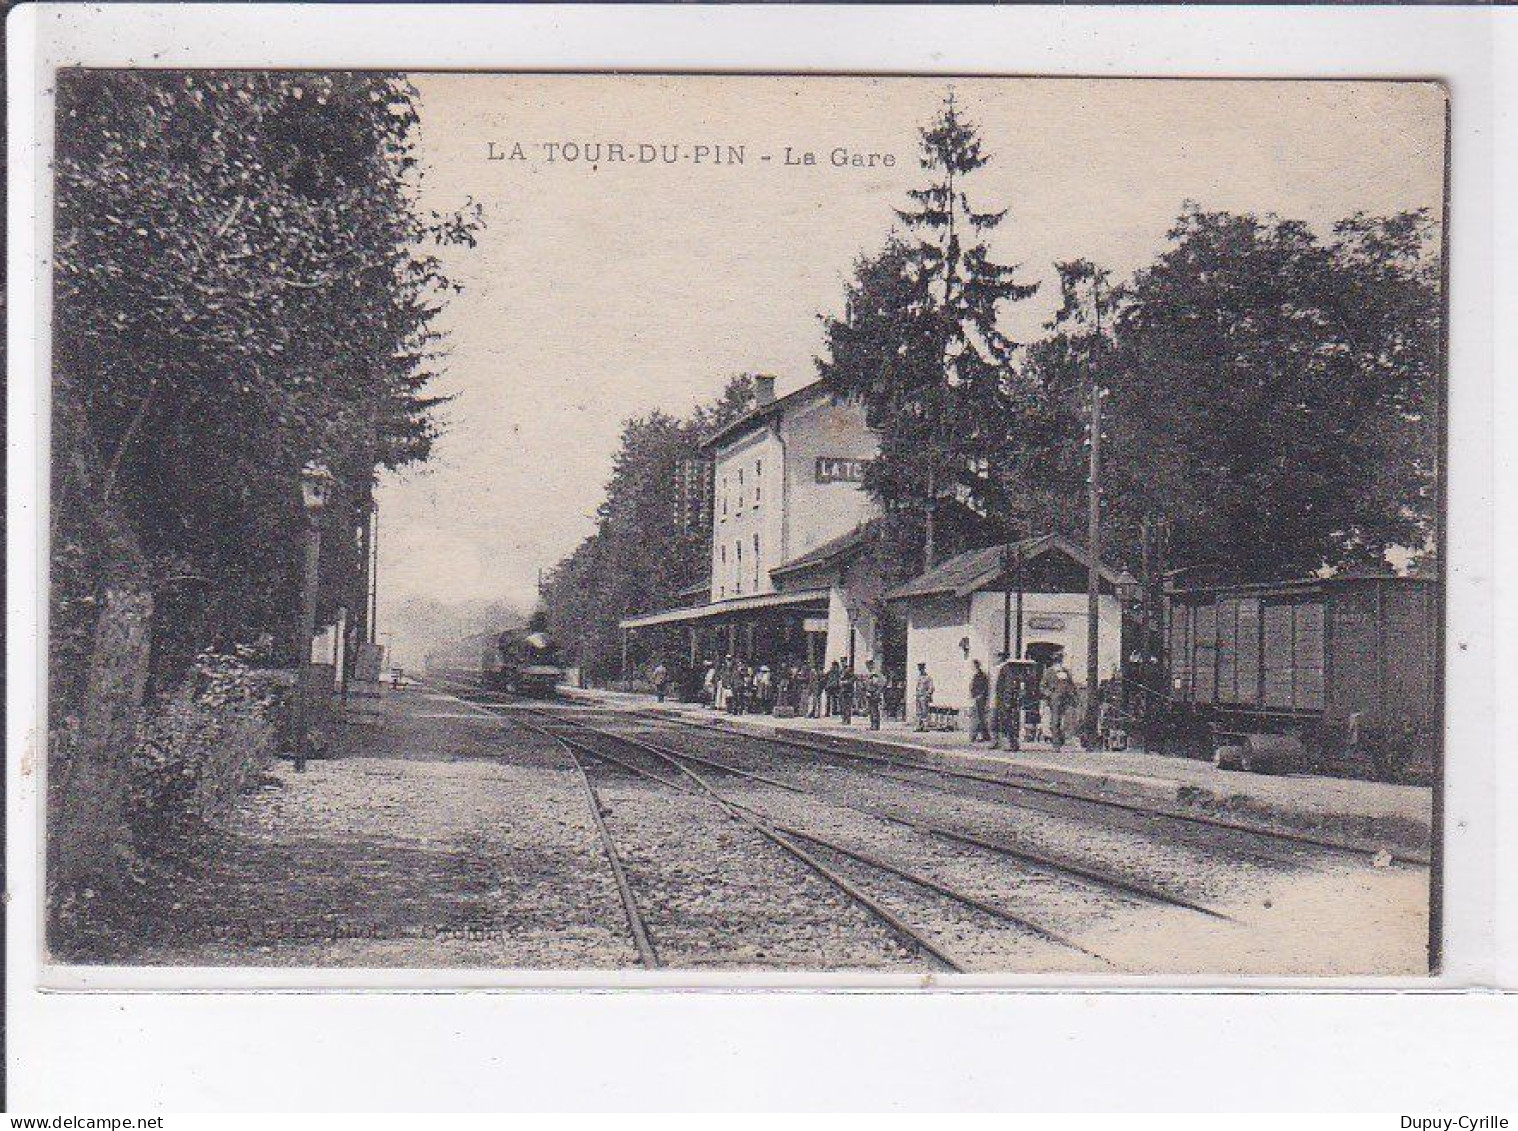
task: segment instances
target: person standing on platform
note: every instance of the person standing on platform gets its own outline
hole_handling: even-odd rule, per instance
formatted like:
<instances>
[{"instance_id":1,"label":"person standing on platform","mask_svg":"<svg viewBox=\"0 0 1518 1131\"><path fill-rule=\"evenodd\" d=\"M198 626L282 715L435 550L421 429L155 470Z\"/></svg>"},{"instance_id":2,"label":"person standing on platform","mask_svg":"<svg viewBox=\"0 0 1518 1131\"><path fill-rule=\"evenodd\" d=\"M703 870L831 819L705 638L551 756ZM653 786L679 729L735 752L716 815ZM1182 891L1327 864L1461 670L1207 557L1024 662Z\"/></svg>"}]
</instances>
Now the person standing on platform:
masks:
<instances>
[{"instance_id":1,"label":"person standing on platform","mask_svg":"<svg viewBox=\"0 0 1518 1131\"><path fill-rule=\"evenodd\" d=\"M663 703L666 699L669 677L668 669L661 660L655 666L652 673L652 678L658 702Z\"/></svg>"},{"instance_id":2,"label":"person standing on platform","mask_svg":"<svg viewBox=\"0 0 1518 1131\"><path fill-rule=\"evenodd\" d=\"M856 687L856 677L852 667L846 667L839 664L838 698L839 710L842 722L846 726L851 725L854 706L854 698Z\"/></svg>"},{"instance_id":3,"label":"person standing on platform","mask_svg":"<svg viewBox=\"0 0 1518 1131\"><path fill-rule=\"evenodd\" d=\"M1012 662L1007 652L1001 652L995 687L994 730L992 738L992 749L1000 749L1004 738L1007 750L1016 751L1020 750L1019 731L1020 727L1022 678L1018 666Z\"/></svg>"},{"instance_id":4,"label":"person standing on platform","mask_svg":"<svg viewBox=\"0 0 1518 1131\"><path fill-rule=\"evenodd\" d=\"M1049 716L1048 722L1055 749L1062 749L1065 738L1064 730L1065 716L1076 695L1076 688L1073 677L1064 660L1063 652L1057 654L1044 673L1040 686L1043 699L1048 704Z\"/></svg>"},{"instance_id":5,"label":"person standing on platform","mask_svg":"<svg viewBox=\"0 0 1518 1131\"><path fill-rule=\"evenodd\" d=\"M886 689L885 676L875 670L875 660L868 660L864 683L864 688L870 729L876 731L881 729L882 708Z\"/></svg>"},{"instance_id":6,"label":"person standing on platform","mask_svg":"<svg viewBox=\"0 0 1518 1131\"><path fill-rule=\"evenodd\" d=\"M728 713L738 715L743 713L743 702L745 690L745 678L744 665L736 660L729 671L730 689L728 700Z\"/></svg>"},{"instance_id":7,"label":"person standing on platform","mask_svg":"<svg viewBox=\"0 0 1518 1131\"><path fill-rule=\"evenodd\" d=\"M915 685L915 728L919 733L930 730L932 702L935 689L933 681L927 670L926 662L919 662L917 666L918 672Z\"/></svg>"},{"instance_id":8,"label":"person standing on platform","mask_svg":"<svg viewBox=\"0 0 1518 1131\"><path fill-rule=\"evenodd\" d=\"M839 713L839 702L842 679L841 664L836 658L827 671L824 681L826 716L830 718Z\"/></svg>"},{"instance_id":9,"label":"person standing on platform","mask_svg":"<svg viewBox=\"0 0 1518 1131\"><path fill-rule=\"evenodd\" d=\"M990 691L990 681L980 661L976 658L973 662L973 672L970 684L970 694L972 714L970 740L972 744L979 741L991 739L987 716Z\"/></svg>"}]
</instances>

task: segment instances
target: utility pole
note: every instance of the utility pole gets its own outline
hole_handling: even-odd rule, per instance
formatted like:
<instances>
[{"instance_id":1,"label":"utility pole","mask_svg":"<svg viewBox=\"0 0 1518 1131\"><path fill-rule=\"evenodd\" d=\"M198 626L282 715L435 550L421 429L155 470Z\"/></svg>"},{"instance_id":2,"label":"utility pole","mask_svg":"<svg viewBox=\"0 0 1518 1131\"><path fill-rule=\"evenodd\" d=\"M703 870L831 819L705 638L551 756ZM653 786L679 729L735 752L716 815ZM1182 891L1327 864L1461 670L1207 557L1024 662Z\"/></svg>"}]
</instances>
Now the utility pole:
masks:
<instances>
[{"instance_id":1,"label":"utility pole","mask_svg":"<svg viewBox=\"0 0 1518 1131\"><path fill-rule=\"evenodd\" d=\"M1011 656L1012 617L1012 588L1008 583L1011 570L1010 556L1011 546L1007 544L1002 547L1001 556L1001 569L1004 599L1003 606L1003 636L1002 651Z\"/></svg>"},{"instance_id":2,"label":"utility pole","mask_svg":"<svg viewBox=\"0 0 1518 1131\"><path fill-rule=\"evenodd\" d=\"M1024 628L1024 593L1025 587L1023 546L1020 542L1015 549L1016 592L1015 635L1015 658L1020 660L1024 658L1023 636Z\"/></svg>"},{"instance_id":3,"label":"utility pole","mask_svg":"<svg viewBox=\"0 0 1518 1131\"><path fill-rule=\"evenodd\" d=\"M1140 676L1138 698L1143 726L1144 745L1147 749L1149 722L1154 713L1153 681L1155 666L1152 662L1152 650L1151 646L1152 628L1151 612L1153 597L1155 525L1152 514L1146 510L1141 522L1141 559L1140 582L1141 596L1139 609L1140 639L1138 669Z\"/></svg>"},{"instance_id":4,"label":"utility pole","mask_svg":"<svg viewBox=\"0 0 1518 1131\"><path fill-rule=\"evenodd\" d=\"M1088 504L1088 586L1087 699L1083 730L1091 746L1095 746L1099 687L1099 617L1101 534L1100 530L1102 395L1100 367L1102 334L1101 274L1099 269L1093 269L1093 294L1095 337L1093 342L1091 364L1090 429Z\"/></svg>"},{"instance_id":5,"label":"utility pole","mask_svg":"<svg viewBox=\"0 0 1518 1131\"><path fill-rule=\"evenodd\" d=\"M1002 570L1004 589L1003 628L1003 650L1010 658L1020 660L1023 652L1024 587L1024 570L1023 547L1021 542L1004 546L1002 552ZM1006 586L1008 573L1012 575L1013 586ZM1013 609L1013 596L1015 590L1015 615Z\"/></svg>"},{"instance_id":6,"label":"utility pole","mask_svg":"<svg viewBox=\"0 0 1518 1131\"><path fill-rule=\"evenodd\" d=\"M370 591L370 614L368 618L368 643L375 643L377 638L378 574L379 558L378 554L379 520L377 501L371 501L369 549L370 565L369 573Z\"/></svg>"}]
</instances>

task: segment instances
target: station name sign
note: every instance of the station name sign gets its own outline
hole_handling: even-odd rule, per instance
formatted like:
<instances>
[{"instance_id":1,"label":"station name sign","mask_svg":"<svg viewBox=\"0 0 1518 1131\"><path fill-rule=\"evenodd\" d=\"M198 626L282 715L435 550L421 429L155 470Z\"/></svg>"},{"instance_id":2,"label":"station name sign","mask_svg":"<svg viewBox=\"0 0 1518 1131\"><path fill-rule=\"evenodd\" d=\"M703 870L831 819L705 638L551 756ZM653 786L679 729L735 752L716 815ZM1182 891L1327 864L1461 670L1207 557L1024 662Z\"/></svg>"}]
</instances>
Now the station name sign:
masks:
<instances>
[{"instance_id":1,"label":"station name sign","mask_svg":"<svg viewBox=\"0 0 1518 1131\"><path fill-rule=\"evenodd\" d=\"M865 470L869 461L865 459L821 456L816 459L816 483L823 484L844 482L849 483L860 483L864 481Z\"/></svg>"}]
</instances>

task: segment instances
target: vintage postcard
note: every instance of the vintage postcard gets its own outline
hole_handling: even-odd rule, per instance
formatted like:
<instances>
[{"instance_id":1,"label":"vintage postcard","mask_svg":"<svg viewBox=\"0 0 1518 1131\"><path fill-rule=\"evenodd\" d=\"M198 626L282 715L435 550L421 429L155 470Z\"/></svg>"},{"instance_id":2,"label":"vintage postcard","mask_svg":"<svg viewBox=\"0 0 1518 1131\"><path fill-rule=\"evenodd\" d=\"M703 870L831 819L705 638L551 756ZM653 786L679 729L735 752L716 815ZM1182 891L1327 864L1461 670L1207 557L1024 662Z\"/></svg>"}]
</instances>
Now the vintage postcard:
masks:
<instances>
[{"instance_id":1,"label":"vintage postcard","mask_svg":"<svg viewBox=\"0 0 1518 1131\"><path fill-rule=\"evenodd\" d=\"M922 978L1422 976L1440 968L1438 813L1443 757L1447 89L1436 82L76 69L57 75L53 208L46 957L55 966L489 970Z\"/></svg>"}]
</instances>

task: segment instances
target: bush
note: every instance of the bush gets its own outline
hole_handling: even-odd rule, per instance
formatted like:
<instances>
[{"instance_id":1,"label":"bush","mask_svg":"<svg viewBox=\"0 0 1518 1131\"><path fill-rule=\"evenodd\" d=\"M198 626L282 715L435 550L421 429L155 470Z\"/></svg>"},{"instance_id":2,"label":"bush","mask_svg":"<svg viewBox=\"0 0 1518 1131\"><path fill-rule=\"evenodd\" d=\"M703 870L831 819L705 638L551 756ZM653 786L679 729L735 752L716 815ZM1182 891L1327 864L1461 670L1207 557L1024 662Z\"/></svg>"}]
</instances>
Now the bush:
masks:
<instances>
[{"instance_id":1,"label":"bush","mask_svg":"<svg viewBox=\"0 0 1518 1131\"><path fill-rule=\"evenodd\" d=\"M225 816L238 796L271 764L282 743L294 679L288 671L252 668L240 657L207 652L198 654L181 684L161 699L145 723L133 759L131 777L131 810L133 826L145 842L189 824L210 824Z\"/></svg>"}]
</instances>

